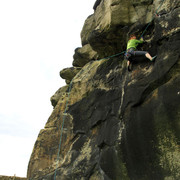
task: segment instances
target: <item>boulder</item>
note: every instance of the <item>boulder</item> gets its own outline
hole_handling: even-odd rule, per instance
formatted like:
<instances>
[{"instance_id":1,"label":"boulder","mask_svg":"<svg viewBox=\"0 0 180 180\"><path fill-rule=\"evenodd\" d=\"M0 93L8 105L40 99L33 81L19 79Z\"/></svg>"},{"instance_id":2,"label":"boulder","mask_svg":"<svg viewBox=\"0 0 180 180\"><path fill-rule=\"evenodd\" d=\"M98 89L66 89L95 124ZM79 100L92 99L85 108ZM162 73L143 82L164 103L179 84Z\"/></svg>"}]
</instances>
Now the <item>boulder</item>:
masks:
<instances>
[{"instance_id":1,"label":"boulder","mask_svg":"<svg viewBox=\"0 0 180 180\"><path fill-rule=\"evenodd\" d=\"M52 105L55 109L55 107L60 99L62 100L66 97L68 89L68 86L64 86L64 87L59 88L56 92L50 99Z\"/></svg>"},{"instance_id":2,"label":"boulder","mask_svg":"<svg viewBox=\"0 0 180 180\"><path fill-rule=\"evenodd\" d=\"M85 21L83 27L81 31L81 40L82 46L83 46L89 43L88 40L88 38L90 34L92 31L93 30L94 30L96 25L94 17L94 15L90 15Z\"/></svg>"},{"instance_id":3,"label":"boulder","mask_svg":"<svg viewBox=\"0 0 180 180\"><path fill-rule=\"evenodd\" d=\"M97 7L101 2L103 0L96 0L95 4L94 4L93 8L95 11Z\"/></svg>"},{"instance_id":4,"label":"boulder","mask_svg":"<svg viewBox=\"0 0 180 180\"><path fill-rule=\"evenodd\" d=\"M74 66L82 67L87 63L93 60L95 60L99 57L98 56L97 52L93 50L89 44L85 44L87 45L82 46L82 48L77 48L75 51L75 53L73 57L74 58L73 65Z\"/></svg>"},{"instance_id":5,"label":"boulder","mask_svg":"<svg viewBox=\"0 0 180 180\"><path fill-rule=\"evenodd\" d=\"M60 71L60 77L66 80L66 82L70 82L74 77L81 69L80 67L69 67L71 68L66 68Z\"/></svg>"}]
</instances>

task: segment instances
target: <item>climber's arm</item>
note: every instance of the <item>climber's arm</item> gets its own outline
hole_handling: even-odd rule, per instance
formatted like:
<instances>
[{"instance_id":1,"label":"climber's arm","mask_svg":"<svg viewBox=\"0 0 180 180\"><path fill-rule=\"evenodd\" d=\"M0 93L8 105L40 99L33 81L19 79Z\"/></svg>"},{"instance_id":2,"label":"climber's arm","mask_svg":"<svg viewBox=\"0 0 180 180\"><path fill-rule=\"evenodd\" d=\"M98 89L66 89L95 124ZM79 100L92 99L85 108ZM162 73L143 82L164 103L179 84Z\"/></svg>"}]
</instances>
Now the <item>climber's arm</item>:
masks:
<instances>
[{"instance_id":1,"label":"climber's arm","mask_svg":"<svg viewBox=\"0 0 180 180\"><path fill-rule=\"evenodd\" d=\"M143 37L141 37L140 40L136 40L136 44L137 42L139 44L144 42Z\"/></svg>"}]
</instances>

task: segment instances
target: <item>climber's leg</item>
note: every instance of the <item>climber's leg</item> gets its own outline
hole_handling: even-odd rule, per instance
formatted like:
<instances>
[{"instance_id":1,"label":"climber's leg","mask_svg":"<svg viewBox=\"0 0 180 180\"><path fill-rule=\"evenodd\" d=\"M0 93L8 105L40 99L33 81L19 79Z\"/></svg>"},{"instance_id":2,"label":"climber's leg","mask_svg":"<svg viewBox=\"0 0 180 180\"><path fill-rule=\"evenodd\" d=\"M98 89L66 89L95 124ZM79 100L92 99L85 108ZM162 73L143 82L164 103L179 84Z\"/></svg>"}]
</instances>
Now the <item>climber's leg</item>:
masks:
<instances>
[{"instance_id":1,"label":"climber's leg","mask_svg":"<svg viewBox=\"0 0 180 180\"><path fill-rule=\"evenodd\" d=\"M155 59L157 56L152 57L147 51L134 51L134 55L136 56L140 56L145 55L146 57L147 58L151 61L155 60Z\"/></svg>"},{"instance_id":2,"label":"climber's leg","mask_svg":"<svg viewBox=\"0 0 180 180\"><path fill-rule=\"evenodd\" d=\"M132 59L131 58L132 54L130 52L126 52L125 55L125 60L127 60L127 67L128 71L131 71L132 69L132 61L131 63Z\"/></svg>"},{"instance_id":3,"label":"climber's leg","mask_svg":"<svg viewBox=\"0 0 180 180\"><path fill-rule=\"evenodd\" d=\"M127 63L127 67L128 71L132 71L132 61L128 60Z\"/></svg>"},{"instance_id":4,"label":"climber's leg","mask_svg":"<svg viewBox=\"0 0 180 180\"><path fill-rule=\"evenodd\" d=\"M150 61L154 61L157 56L152 57L149 53L146 53L145 55Z\"/></svg>"},{"instance_id":5,"label":"climber's leg","mask_svg":"<svg viewBox=\"0 0 180 180\"><path fill-rule=\"evenodd\" d=\"M146 53L145 56L150 60L152 60L152 58L150 54L148 53Z\"/></svg>"},{"instance_id":6,"label":"climber's leg","mask_svg":"<svg viewBox=\"0 0 180 180\"><path fill-rule=\"evenodd\" d=\"M134 56L144 56L142 55L146 56L146 54L150 54L146 51L134 51Z\"/></svg>"}]
</instances>

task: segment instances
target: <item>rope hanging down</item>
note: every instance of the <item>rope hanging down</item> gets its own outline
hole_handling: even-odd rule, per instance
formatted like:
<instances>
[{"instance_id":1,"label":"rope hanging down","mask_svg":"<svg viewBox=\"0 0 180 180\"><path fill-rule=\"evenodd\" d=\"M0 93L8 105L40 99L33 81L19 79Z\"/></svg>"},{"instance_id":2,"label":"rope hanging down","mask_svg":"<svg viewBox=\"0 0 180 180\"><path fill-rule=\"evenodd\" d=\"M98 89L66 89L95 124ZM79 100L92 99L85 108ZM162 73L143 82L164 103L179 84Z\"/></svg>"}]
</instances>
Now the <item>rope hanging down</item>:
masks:
<instances>
[{"instance_id":1,"label":"rope hanging down","mask_svg":"<svg viewBox=\"0 0 180 180\"><path fill-rule=\"evenodd\" d=\"M157 14L157 12L163 4L165 0L162 0L161 3L155 12L153 17L146 27L144 31L143 32L140 37L143 37L144 34L153 20L154 20Z\"/></svg>"},{"instance_id":2,"label":"rope hanging down","mask_svg":"<svg viewBox=\"0 0 180 180\"><path fill-rule=\"evenodd\" d=\"M71 80L68 90L68 96L66 102L65 110L63 114L64 114L63 116L63 120L61 130L59 142L58 152L57 157L57 161L56 159L57 162L54 176L54 180L56 180L56 175L58 166L58 162L60 157L60 153L62 140L63 128L64 128L65 116L66 118L65 113L67 112L67 109L69 101L70 94L72 87L72 82ZM59 117L58 121L60 119Z\"/></svg>"},{"instance_id":3,"label":"rope hanging down","mask_svg":"<svg viewBox=\"0 0 180 180\"><path fill-rule=\"evenodd\" d=\"M56 176L58 167L58 162L60 157L60 153L62 141L62 137L64 125L65 119L65 114L67 111L67 109L69 101L70 94L72 87L72 83L73 79L72 79L69 85L68 91L68 95L65 108L64 112L62 125L60 134L59 145L58 149L57 160L56 160L57 162L54 176L54 180L56 180ZM107 59L121 55L125 53L127 51L122 51L122 52L106 57L98 60L98 61L100 60ZM154 16L151 21L150 21L141 35L141 38L147 30L151 22L154 20L155 16L154 14ZM155 13L156 15L157 13L157 12L163 4L163 2L166 0L162 0L161 4L160 4ZM58 121L60 119L59 117Z\"/></svg>"}]
</instances>

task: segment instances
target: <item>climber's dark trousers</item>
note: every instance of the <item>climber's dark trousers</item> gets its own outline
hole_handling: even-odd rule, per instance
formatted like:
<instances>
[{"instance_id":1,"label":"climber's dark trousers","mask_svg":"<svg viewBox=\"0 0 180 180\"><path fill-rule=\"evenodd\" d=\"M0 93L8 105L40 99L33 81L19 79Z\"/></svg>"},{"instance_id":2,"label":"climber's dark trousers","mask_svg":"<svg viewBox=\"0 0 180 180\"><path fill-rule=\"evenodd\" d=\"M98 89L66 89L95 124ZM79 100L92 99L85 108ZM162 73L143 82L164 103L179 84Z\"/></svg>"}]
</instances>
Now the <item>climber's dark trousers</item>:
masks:
<instances>
[{"instance_id":1,"label":"climber's dark trousers","mask_svg":"<svg viewBox=\"0 0 180 180\"><path fill-rule=\"evenodd\" d=\"M136 51L132 50L132 51L127 52L130 54L131 58L132 57L144 56L149 52L145 51Z\"/></svg>"},{"instance_id":2,"label":"climber's dark trousers","mask_svg":"<svg viewBox=\"0 0 180 180\"><path fill-rule=\"evenodd\" d=\"M144 54L144 56L149 52L143 51L133 51L130 53L134 56L143 56Z\"/></svg>"},{"instance_id":3,"label":"climber's dark trousers","mask_svg":"<svg viewBox=\"0 0 180 180\"><path fill-rule=\"evenodd\" d=\"M134 48L130 48L130 50L129 48L125 54L125 59L131 61L132 61L133 56L134 57L143 56L147 56L145 55L149 52L145 51L135 51Z\"/></svg>"}]
</instances>

